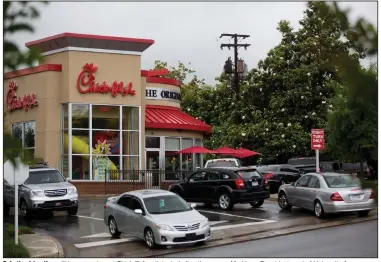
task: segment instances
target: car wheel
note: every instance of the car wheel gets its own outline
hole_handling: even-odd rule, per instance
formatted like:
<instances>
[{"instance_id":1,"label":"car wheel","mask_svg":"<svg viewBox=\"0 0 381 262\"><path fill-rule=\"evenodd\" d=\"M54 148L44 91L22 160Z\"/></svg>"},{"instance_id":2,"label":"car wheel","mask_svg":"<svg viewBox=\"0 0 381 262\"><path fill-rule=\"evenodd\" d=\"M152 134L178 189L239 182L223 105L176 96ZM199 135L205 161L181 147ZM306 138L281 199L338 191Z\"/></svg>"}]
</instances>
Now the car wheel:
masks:
<instances>
[{"instance_id":1,"label":"car wheel","mask_svg":"<svg viewBox=\"0 0 381 262\"><path fill-rule=\"evenodd\" d=\"M282 210L288 210L292 208L292 206L288 204L288 199L285 193L283 191L279 193L278 198L278 204Z\"/></svg>"},{"instance_id":2,"label":"car wheel","mask_svg":"<svg viewBox=\"0 0 381 262\"><path fill-rule=\"evenodd\" d=\"M29 211L26 203L25 200L22 200L20 203L20 214L23 218L27 219L30 218L31 214L30 209Z\"/></svg>"},{"instance_id":3,"label":"car wheel","mask_svg":"<svg viewBox=\"0 0 381 262\"><path fill-rule=\"evenodd\" d=\"M149 228L148 227L145 231L145 235L144 233L146 245L151 249L154 249L156 246L155 239L153 231Z\"/></svg>"},{"instance_id":4,"label":"car wheel","mask_svg":"<svg viewBox=\"0 0 381 262\"><path fill-rule=\"evenodd\" d=\"M324 216L324 210L322 205L320 201L318 199L316 202L315 200L314 208L314 212L316 217L319 218L323 218Z\"/></svg>"},{"instance_id":5,"label":"car wheel","mask_svg":"<svg viewBox=\"0 0 381 262\"><path fill-rule=\"evenodd\" d=\"M256 200L250 203L252 207L257 208L262 206L264 202L264 200L262 199L260 200Z\"/></svg>"},{"instance_id":6,"label":"car wheel","mask_svg":"<svg viewBox=\"0 0 381 262\"><path fill-rule=\"evenodd\" d=\"M117 223L116 222L114 218L112 216L109 220L108 224L110 235L111 233L112 237L116 238L120 237L121 233L118 229Z\"/></svg>"},{"instance_id":7,"label":"car wheel","mask_svg":"<svg viewBox=\"0 0 381 262\"><path fill-rule=\"evenodd\" d=\"M359 217L364 217L368 216L368 215L370 211L368 210L364 211L359 211L358 213Z\"/></svg>"},{"instance_id":8,"label":"car wheel","mask_svg":"<svg viewBox=\"0 0 381 262\"><path fill-rule=\"evenodd\" d=\"M230 194L224 192L220 194L218 200L219 207L223 210L230 210L232 209L234 205L231 198Z\"/></svg>"},{"instance_id":9,"label":"car wheel","mask_svg":"<svg viewBox=\"0 0 381 262\"><path fill-rule=\"evenodd\" d=\"M68 215L73 216L75 216L76 215L78 211L78 207L74 207L76 208L71 208L67 210Z\"/></svg>"},{"instance_id":10,"label":"car wheel","mask_svg":"<svg viewBox=\"0 0 381 262\"><path fill-rule=\"evenodd\" d=\"M5 203L3 205L3 211L5 216L8 216L10 211L10 206Z\"/></svg>"}]
</instances>

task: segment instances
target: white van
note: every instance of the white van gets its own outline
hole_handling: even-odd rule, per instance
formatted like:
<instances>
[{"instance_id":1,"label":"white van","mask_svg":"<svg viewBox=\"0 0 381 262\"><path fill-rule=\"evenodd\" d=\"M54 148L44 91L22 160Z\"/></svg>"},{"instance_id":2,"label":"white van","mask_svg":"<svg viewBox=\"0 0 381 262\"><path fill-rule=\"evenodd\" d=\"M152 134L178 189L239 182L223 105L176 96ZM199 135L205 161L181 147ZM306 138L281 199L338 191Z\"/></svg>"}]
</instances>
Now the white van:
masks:
<instances>
[{"instance_id":1,"label":"white van","mask_svg":"<svg viewBox=\"0 0 381 262\"><path fill-rule=\"evenodd\" d=\"M239 160L235 158L220 158L222 159L217 159L209 160L207 161L204 168L212 168L229 167L241 167L241 164Z\"/></svg>"}]
</instances>

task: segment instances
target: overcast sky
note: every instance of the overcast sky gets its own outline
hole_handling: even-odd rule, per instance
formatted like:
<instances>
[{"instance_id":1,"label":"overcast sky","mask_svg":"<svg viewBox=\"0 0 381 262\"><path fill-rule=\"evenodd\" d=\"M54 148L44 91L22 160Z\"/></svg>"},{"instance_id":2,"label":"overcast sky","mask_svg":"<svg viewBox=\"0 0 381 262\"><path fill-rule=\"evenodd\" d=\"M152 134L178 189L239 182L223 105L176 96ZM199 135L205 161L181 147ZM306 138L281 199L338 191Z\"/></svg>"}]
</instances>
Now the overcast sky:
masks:
<instances>
[{"instance_id":1,"label":"overcast sky","mask_svg":"<svg viewBox=\"0 0 381 262\"><path fill-rule=\"evenodd\" d=\"M221 51L220 44L229 40L218 40L221 33L236 33L252 35L246 42L251 44L248 50L240 50L240 55L248 65L249 69L257 66L258 60L264 58L269 50L280 42L282 36L276 29L278 22L283 19L290 21L293 27L298 27L298 22L302 17L306 6L306 2L292 2L210 3L197 2L193 3L127 3L114 2L110 3L78 2L51 2L48 6L38 5L41 12L41 18L33 23L36 30L34 34L18 34L13 37L21 47L26 42L65 32L94 34L126 37L147 38L155 40L155 44L144 52L142 58L142 69L151 69L155 60L167 61L171 65L176 65L178 61L189 63L199 77L204 79L209 83L214 83L214 78L221 73L224 62L228 56L233 56L233 52L227 50ZM339 4L343 7L350 7L352 11L349 17L353 20L362 16L377 25L377 2L346 2Z\"/></svg>"}]
</instances>

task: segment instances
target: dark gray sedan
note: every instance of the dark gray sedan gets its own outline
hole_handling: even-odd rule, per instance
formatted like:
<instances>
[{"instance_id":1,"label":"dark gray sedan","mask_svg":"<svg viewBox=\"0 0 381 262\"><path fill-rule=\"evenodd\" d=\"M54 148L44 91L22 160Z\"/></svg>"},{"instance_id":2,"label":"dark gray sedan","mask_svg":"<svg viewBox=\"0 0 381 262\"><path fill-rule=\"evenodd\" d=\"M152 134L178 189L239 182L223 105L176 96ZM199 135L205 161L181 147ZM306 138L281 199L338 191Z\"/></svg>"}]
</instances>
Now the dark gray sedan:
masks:
<instances>
[{"instance_id":1,"label":"dark gray sedan","mask_svg":"<svg viewBox=\"0 0 381 262\"><path fill-rule=\"evenodd\" d=\"M328 173L308 173L294 183L290 184L282 185L279 190L278 197L278 203L281 208L285 210L295 206L314 211L316 217L320 218L329 213L356 212L361 216L367 216L374 206L374 191L371 189L361 189L361 182L356 176L348 174Z\"/></svg>"}]
</instances>

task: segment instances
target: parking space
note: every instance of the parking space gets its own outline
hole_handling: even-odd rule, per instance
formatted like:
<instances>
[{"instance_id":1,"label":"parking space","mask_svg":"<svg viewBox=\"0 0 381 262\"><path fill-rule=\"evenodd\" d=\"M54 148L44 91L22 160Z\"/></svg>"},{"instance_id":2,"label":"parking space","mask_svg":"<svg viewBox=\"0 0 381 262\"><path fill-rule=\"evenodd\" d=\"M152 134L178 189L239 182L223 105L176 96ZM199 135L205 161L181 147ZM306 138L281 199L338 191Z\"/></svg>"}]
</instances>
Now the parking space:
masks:
<instances>
[{"instance_id":1,"label":"parking space","mask_svg":"<svg viewBox=\"0 0 381 262\"><path fill-rule=\"evenodd\" d=\"M108 232L108 228L103 221L104 200L100 199L98 200L81 200L78 216L68 217L66 212L56 212L50 216L39 216L27 222L20 218L20 223L32 227L34 231L50 235L59 240L63 245L67 256L72 257L97 257L118 256L118 252L123 252L124 256L129 252L136 252L136 250L148 251L143 241L123 235L118 239L113 239ZM276 202L267 201L261 208L253 208L248 204L238 204L230 211L222 211L216 206L209 208L205 208L202 204L198 204L196 208L199 212L208 218L211 224L212 231L222 230L247 226L253 226L270 223L276 223L281 220L291 219L302 216L311 216L308 212L300 209L294 209L290 212L285 212L280 210ZM13 215L4 219L12 224L13 221Z\"/></svg>"}]
</instances>

